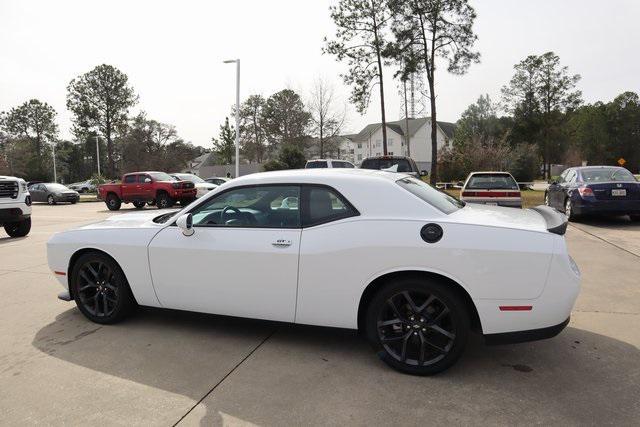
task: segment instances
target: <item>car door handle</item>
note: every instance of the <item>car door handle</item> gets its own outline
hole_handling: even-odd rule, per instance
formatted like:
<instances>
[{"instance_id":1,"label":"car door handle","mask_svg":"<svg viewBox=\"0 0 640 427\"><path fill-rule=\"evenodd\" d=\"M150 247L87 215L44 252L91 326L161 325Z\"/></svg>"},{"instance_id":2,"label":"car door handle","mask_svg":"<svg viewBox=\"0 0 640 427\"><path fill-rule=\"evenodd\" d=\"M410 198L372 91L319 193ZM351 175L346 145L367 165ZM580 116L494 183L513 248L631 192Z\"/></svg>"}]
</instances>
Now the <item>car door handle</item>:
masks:
<instances>
[{"instance_id":1,"label":"car door handle","mask_svg":"<svg viewBox=\"0 0 640 427\"><path fill-rule=\"evenodd\" d=\"M284 239L279 239L273 242L272 241L272 245L276 247L287 247L291 245L293 241Z\"/></svg>"}]
</instances>

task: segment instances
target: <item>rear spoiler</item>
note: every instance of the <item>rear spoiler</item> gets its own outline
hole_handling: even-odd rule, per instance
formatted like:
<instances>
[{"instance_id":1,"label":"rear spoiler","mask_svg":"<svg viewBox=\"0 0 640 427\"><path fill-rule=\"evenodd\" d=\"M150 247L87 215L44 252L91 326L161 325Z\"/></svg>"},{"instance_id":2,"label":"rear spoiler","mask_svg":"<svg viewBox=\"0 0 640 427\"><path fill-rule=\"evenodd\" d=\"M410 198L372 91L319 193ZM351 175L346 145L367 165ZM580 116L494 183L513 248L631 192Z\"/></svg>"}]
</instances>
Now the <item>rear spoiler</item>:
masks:
<instances>
[{"instance_id":1,"label":"rear spoiler","mask_svg":"<svg viewBox=\"0 0 640 427\"><path fill-rule=\"evenodd\" d=\"M545 219L548 231L552 233L560 235L564 235L566 231L568 223L568 220L566 216L555 209L545 205L540 205L529 209L535 211L539 214Z\"/></svg>"}]
</instances>

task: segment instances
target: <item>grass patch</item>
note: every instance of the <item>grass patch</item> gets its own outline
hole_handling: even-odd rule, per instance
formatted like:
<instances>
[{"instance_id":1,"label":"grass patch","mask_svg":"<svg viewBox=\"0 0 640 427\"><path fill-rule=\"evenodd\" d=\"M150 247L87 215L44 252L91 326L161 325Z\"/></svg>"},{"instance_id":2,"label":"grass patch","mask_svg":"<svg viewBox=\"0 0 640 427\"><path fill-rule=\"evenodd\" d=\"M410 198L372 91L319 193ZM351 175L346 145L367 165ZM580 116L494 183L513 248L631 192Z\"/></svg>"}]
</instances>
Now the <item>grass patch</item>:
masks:
<instances>
[{"instance_id":1,"label":"grass patch","mask_svg":"<svg viewBox=\"0 0 640 427\"><path fill-rule=\"evenodd\" d=\"M523 208L528 208L544 204L544 191L524 190L521 193L523 204ZM449 189L444 191L457 198L461 197L460 196L460 189Z\"/></svg>"}]
</instances>

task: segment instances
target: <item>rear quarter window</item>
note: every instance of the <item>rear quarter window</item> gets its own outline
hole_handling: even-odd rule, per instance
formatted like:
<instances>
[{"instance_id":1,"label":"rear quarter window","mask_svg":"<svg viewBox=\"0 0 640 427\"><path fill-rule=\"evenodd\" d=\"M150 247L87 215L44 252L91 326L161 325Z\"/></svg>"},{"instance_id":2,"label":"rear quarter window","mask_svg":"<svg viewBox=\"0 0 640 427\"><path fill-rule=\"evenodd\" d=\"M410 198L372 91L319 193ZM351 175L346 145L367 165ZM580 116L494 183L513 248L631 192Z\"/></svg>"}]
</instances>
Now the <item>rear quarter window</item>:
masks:
<instances>
[{"instance_id":1,"label":"rear quarter window","mask_svg":"<svg viewBox=\"0 0 640 427\"><path fill-rule=\"evenodd\" d=\"M512 176L507 174L474 174L469 179L465 187L467 189L483 190L500 189L504 189L515 190L519 189L518 184Z\"/></svg>"},{"instance_id":2,"label":"rear quarter window","mask_svg":"<svg viewBox=\"0 0 640 427\"><path fill-rule=\"evenodd\" d=\"M312 162L308 162L306 166L306 168L327 168L328 166L326 161L314 161Z\"/></svg>"},{"instance_id":3,"label":"rear quarter window","mask_svg":"<svg viewBox=\"0 0 640 427\"><path fill-rule=\"evenodd\" d=\"M452 213L464 207L465 203L434 188L428 184L420 180L413 178L404 178L395 182L406 190L442 212L446 214Z\"/></svg>"}]
</instances>

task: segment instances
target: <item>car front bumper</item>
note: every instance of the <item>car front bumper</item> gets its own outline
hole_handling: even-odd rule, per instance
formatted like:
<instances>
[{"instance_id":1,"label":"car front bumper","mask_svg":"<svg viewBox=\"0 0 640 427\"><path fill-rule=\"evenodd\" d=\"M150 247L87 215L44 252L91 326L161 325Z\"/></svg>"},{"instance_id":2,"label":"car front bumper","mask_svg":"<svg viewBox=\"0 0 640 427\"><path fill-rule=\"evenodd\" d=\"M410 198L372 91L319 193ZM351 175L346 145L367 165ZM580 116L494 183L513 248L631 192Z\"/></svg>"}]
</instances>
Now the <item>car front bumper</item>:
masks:
<instances>
[{"instance_id":1,"label":"car front bumper","mask_svg":"<svg viewBox=\"0 0 640 427\"><path fill-rule=\"evenodd\" d=\"M26 195L21 201L15 200L10 201L12 202L0 202L0 224L8 223L13 222L18 222L28 218L31 216L30 196ZM28 196L29 203L28 205L25 201Z\"/></svg>"},{"instance_id":2,"label":"car front bumper","mask_svg":"<svg viewBox=\"0 0 640 427\"><path fill-rule=\"evenodd\" d=\"M59 195L54 195L54 201L57 202L78 202L80 198L81 197L77 194L63 194Z\"/></svg>"}]
</instances>

